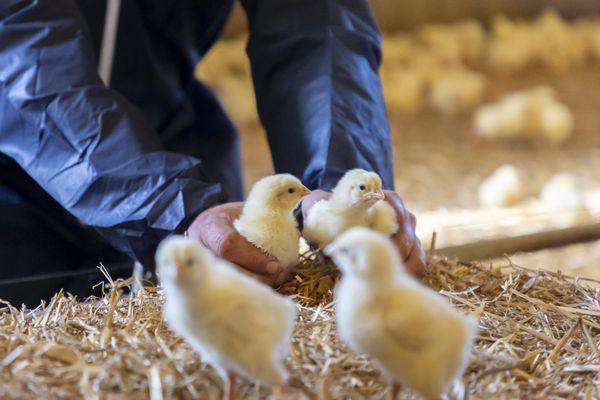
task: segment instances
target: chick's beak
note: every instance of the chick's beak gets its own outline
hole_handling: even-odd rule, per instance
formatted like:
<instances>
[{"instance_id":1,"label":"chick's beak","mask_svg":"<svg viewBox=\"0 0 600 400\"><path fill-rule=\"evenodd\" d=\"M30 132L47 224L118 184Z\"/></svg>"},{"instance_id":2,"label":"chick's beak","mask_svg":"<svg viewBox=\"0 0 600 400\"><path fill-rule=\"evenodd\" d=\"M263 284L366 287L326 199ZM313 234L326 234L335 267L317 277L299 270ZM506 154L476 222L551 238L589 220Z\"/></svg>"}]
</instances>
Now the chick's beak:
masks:
<instances>
[{"instance_id":1,"label":"chick's beak","mask_svg":"<svg viewBox=\"0 0 600 400\"><path fill-rule=\"evenodd\" d=\"M386 197L385 196L382 190L377 190L366 194L365 197L366 199L371 200L382 200Z\"/></svg>"},{"instance_id":2,"label":"chick's beak","mask_svg":"<svg viewBox=\"0 0 600 400\"><path fill-rule=\"evenodd\" d=\"M310 190L304 186L302 186L299 193L301 197L307 196L308 195L312 193L311 190Z\"/></svg>"}]
</instances>

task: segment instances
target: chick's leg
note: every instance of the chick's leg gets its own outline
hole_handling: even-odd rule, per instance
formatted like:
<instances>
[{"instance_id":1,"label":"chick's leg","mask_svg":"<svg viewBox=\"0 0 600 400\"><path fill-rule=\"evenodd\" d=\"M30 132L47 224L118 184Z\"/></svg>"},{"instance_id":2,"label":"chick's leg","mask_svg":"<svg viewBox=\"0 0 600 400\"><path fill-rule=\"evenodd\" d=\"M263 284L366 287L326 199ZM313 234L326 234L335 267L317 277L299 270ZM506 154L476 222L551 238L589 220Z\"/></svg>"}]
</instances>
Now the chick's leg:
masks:
<instances>
[{"instance_id":1,"label":"chick's leg","mask_svg":"<svg viewBox=\"0 0 600 400\"><path fill-rule=\"evenodd\" d=\"M391 398L392 400L396 400L398 398L402 388L400 384L398 383L392 383Z\"/></svg>"},{"instance_id":2,"label":"chick's leg","mask_svg":"<svg viewBox=\"0 0 600 400\"><path fill-rule=\"evenodd\" d=\"M280 385L274 385L272 389L272 399L275 400L281 400L283 397L283 387Z\"/></svg>"},{"instance_id":3,"label":"chick's leg","mask_svg":"<svg viewBox=\"0 0 600 400\"><path fill-rule=\"evenodd\" d=\"M227 372L225 381L224 383L224 387L223 400L235 400L236 397L235 392L235 385L236 377L235 373L231 372Z\"/></svg>"}]
</instances>

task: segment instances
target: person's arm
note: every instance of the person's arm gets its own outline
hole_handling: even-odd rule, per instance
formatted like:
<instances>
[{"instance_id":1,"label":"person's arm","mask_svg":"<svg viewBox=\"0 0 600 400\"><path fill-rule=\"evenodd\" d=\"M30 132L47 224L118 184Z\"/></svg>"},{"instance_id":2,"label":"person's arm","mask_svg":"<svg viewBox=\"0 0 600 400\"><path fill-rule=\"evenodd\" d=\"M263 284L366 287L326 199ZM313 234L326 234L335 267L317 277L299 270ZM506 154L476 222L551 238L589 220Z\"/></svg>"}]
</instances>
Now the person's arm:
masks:
<instances>
[{"instance_id":1,"label":"person's arm","mask_svg":"<svg viewBox=\"0 0 600 400\"><path fill-rule=\"evenodd\" d=\"M360 168L376 172L381 176L385 189L394 189L393 168L390 133L378 71L381 59L381 37L366 0L241 0L248 16L250 35L248 48L257 100L259 114L268 136L276 171L289 172L299 177L309 188L330 191L349 168ZM400 229L392 238L403 256L407 266L416 276L424 272L425 254L415 232L415 217L406 209L397 193L386 191L386 199L396 210ZM315 201L329 194L317 190L303 201L304 214Z\"/></svg>"},{"instance_id":2,"label":"person's arm","mask_svg":"<svg viewBox=\"0 0 600 400\"><path fill-rule=\"evenodd\" d=\"M362 168L379 173L386 189L393 189L393 170L389 129L378 71L380 60L380 35L366 0L241 0L248 16L250 35L248 49L260 117L268 136L276 171L293 173L312 189L330 190L349 168Z\"/></svg>"},{"instance_id":3,"label":"person's arm","mask_svg":"<svg viewBox=\"0 0 600 400\"><path fill-rule=\"evenodd\" d=\"M144 121L140 112L119 94L103 85L96 72L96 64L85 25L74 2L70 0L3 0L0 4L0 151L11 157L66 209L84 223L96 227L115 247L151 265L157 242L171 232L183 232L198 213L220 201L221 191L219 184L207 182L198 159L164 151L157 135Z\"/></svg>"}]
</instances>

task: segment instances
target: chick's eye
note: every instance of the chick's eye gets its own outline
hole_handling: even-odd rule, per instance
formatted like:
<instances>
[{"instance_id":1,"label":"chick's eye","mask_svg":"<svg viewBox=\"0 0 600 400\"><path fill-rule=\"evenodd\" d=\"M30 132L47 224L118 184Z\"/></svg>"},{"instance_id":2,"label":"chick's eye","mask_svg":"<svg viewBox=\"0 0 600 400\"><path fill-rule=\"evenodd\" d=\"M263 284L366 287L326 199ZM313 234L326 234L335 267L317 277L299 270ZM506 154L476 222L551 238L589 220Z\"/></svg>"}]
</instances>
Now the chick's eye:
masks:
<instances>
[{"instance_id":1,"label":"chick's eye","mask_svg":"<svg viewBox=\"0 0 600 400\"><path fill-rule=\"evenodd\" d=\"M363 191L366 189L366 186L364 185L360 185L359 188L362 192Z\"/></svg>"},{"instance_id":2,"label":"chick's eye","mask_svg":"<svg viewBox=\"0 0 600 400\"><path fill-rule=\"evenodd\" d=\"M293 188L289 188L288 191L288 193L293 194L295 191L295 189Z\"/></svg>"},{"instance_id":3,"label":"chick's eye","mask_svg":"<svg viewBox=\"0 0 600 400\"><path fill-rule=\"evenodd\" d=\"M186 266L191 268L193 265L193 259L190 258L185 260L185 264Z\"/></svg>"}]
</instances>

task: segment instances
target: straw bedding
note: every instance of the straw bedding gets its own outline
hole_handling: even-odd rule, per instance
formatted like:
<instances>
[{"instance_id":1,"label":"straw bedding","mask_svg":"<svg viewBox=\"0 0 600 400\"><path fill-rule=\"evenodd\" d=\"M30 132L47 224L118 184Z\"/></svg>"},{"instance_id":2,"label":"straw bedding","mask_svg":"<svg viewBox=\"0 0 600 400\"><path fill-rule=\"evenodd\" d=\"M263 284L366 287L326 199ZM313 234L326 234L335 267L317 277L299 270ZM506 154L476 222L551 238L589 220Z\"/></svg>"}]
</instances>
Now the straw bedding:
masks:
<instances>
[{"instance_id":1,"label":"straw bedding","mask_svg":"<svg viewBox=\"0 0 600 400\"><path fill-rule=\"evenodd\" d=\"M0 304L0 398L77 398L96 399L139 398L218 398L221 394L221 380L182 340L173 335L161 318L162 297L160 289L150 286L134 294L123 292L129 281L106 284L105 297L81 302L62 292L57 294L52 301L33 310L18 309L6 303ZM600 321L599 294L594 282L565 277L560 274L524 269L507 262L505 266L493 268L479 263L468 264L434 257L430 262L424 282L439 292L460 309L480 316L480 331L470 365L461 382L449 394L453 398L598 398ZM332 289L339 276L334 266L312 255L296 267L290 281L280 289L298 302L299 318L287 364L290 374L290 398L323 398L382 399L388 397L388 386L366 357L349 352L336 336L332 298ZM236 389L242 398L268 398L271 392L250 382L241 381ZM404 392L403 398L412 398L410 392Z\"/></svg>"}]
</instances>

